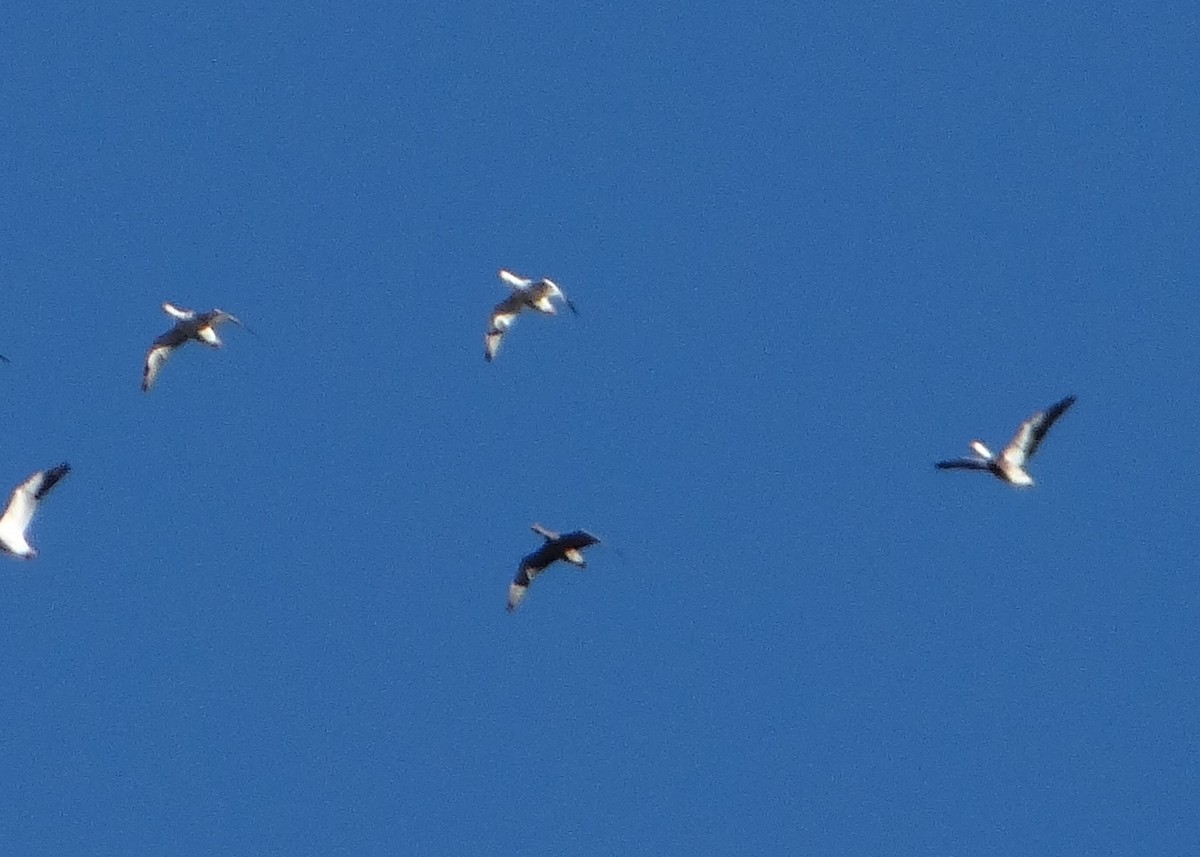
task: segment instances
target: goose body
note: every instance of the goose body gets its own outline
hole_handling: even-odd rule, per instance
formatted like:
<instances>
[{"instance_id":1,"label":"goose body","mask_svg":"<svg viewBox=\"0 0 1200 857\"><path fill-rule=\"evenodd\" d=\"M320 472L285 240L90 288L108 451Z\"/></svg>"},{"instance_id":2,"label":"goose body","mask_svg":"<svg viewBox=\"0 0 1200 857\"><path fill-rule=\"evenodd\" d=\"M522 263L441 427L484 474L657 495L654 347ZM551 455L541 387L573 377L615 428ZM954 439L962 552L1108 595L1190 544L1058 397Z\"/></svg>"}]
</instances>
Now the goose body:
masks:
<instances>
[{"instance_id":1,"label":"goose body","mask_svg":"<svg viewBox=\"0 0 1200 857\"><path fill-rule=\"evenodd\" d=\"M981 470L989 472L1000 480L1019 487L1030 487L1034 485L1034 480L1026 468L1027 463L1035 454L1052 425L1074 404L1076 397L1070 394L1044 411L1036 413L1023 422L1010 442L997 456L981 440L973 440L970 445L976 457L937 461L936 468L943 469Z\"/></svg>"},{"instance_id":2,"label":"goose body","mask_svg":"<svg viewBox=\"0 0 1200 857\"><path fill-rule=\"evenodd\" d=\"M521 277L505 269L499 269L498 276L512 290L510 295L494 307L491 314L489 327L485 337L485 357L489 362L494 359L504 335L521 312L531 310L550 315L556 314L555 299L560 300L577 315L576 308L557 284L546 278L536 281Z\"/></svg>"},{"instance_id":3,"label":"goose body","mask_svg":"<svg viewBox=\"0 0 1200 857\"><path fill-rule=\"evenodd\" d=\"M41 501L70 470L69 464L64 463L50 469L35 472L15 488L7 506L0 518L0 550L21 559L32 559L38 552L29 544L26 535L27 529L34 516Z\"/></svg>"},{"instance_id":4,"label":"goose body","mask_svg":"<svg viewBox=\"0 0 1200 857\"><path fill-rule=\"evenodd\" d=\"M146 355L141 388L145 392L151 389L163 365L175 350L190 341L196 341L217 349L223 344L217 333L218 326L227 322L242 324L236 317L220 309L199 313L189 309L182 309L165 302L161 308L177 321L173 327L155 339Z\"/></svg>"},{"instance_id":5,"label":"goose body","mask_svg":"<svg viewBox=\"0 0 1200 857\"><path fill-rule=\"evenodd\" d=\"M538 549L522 558L517 574L509 587L507 606L509 612L514 611L524 598L533 579L556 561L564 561L581 569L586 568L586 563L582 550L597 543L599 539L583 530L579 530L559 535L534 523L531 528L546 540Z\"/></svg>"}]
</instances>

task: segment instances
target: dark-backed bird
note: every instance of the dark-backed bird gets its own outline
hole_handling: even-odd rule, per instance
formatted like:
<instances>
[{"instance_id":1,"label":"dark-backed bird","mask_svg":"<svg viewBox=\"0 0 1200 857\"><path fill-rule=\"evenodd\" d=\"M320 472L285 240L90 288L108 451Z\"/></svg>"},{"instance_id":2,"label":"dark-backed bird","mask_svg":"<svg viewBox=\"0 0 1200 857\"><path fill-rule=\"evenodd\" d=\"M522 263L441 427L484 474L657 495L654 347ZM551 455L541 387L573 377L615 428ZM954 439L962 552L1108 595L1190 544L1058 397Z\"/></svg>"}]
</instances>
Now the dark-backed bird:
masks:
<instances>
[{"instance_id":1,"label":"dark-backed bird","mask_svg":"<svg viewBox=\"0 0 1200 857\"><path fill-rule=\"evenodd\" d=\"M513 612L524 598L533 579L556 561L564 561L582 569L586 568L586 562L582 552L584 548L600 543L598 538L582 530L578 530L560 535L535 523L530 528L546 540L539 548L522 559L517 573L508 590L507 611Z\"/></svg>"},{"instance_id":2,"label":"dark-backed bird","mask_svg":"<svg viewBox=\"0 0 1200 857\"><path fill-rule=\"evenodd\" d=\"M50 469L35 472L14 489L6 509L0 517L0 549L14 556L25 559L32 559L38 552L27 542L26 531L41 501L70 470L69 464L64 463Z\"/></svg>"},{"instance_id":3,"label":"dark-backed bird","mask_svg":"<svg viewBox=\"0 0 1200 857\"><path fill-rule=\"evenodd\" d=\"M177 320L172 328L155 339L146 356L141 387L144 392L150 390L168 357L177 349L189 341L196 341L218 349L222 344L215 329L223 323L230 322L241 325L240 320L225 311L217 309L202 313L176 307L168 302L161 306L165 312Z\"/></svg>"},{"instance_id":4,"label":"dark-backed bird","mask_svg":"<svg viewBox=\"0 0 1200 857\"><path fill-rule=\"evenodd\" d=\"M997 457L981 440L973 440L970 446L977 456L937 462L936 467L940 469L959 469L987 471L1003 481L1021 487L1034 486L1034 480L1025 468L1028 460L1033 457L1051 427L1077 399L1071 394L1044 411L1036 413L1023 422L1011 441Z\"/></svg>"},{"instance_id":5,"label":"dark-backed bird","mask_svg":"<svg viewBox=\"0 0 1200 857\"><path fill-rule=\"evenodd\" d=\"M520 313L525 310L535 310L544 314L554 315L557 311L552 301L556 298L562 300L574 314L578 314L576 307L565 295L559 286L552 281L544 278L537 281L521 277L505 269L500 269L498 273L501 280L512 289L512 294L495 306L492 312L488 331L485 336L485 357L489 362L494 359L503 337Z\"/></svg>"}]
</instances>

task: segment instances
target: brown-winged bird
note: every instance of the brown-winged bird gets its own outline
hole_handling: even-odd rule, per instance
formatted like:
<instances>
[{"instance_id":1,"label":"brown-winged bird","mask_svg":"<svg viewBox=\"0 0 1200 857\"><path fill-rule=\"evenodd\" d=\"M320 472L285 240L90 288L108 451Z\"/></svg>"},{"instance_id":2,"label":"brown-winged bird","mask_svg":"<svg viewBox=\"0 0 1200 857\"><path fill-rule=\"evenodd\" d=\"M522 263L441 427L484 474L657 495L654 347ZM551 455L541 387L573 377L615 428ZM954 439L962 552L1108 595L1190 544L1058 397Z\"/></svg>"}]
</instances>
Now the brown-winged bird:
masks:
<instances>
[{"instance_id":1,"label":"brown-winged bird","mask_svg":"<svg viewBox=\"0 0 1200 857\"><path fill-rule=\"evenodd\" d=\"M163 365L175 350L190 341L198 341L215 349L223 345L215 330L221 323L232 322L241 326L240 320L219 308L201 314L189 309L181 309L169 303L163 303L163 310L178 321L172 328L155 339L146 355L141 388L145 393L152 387Z\"/></svg>"}]
</instances>

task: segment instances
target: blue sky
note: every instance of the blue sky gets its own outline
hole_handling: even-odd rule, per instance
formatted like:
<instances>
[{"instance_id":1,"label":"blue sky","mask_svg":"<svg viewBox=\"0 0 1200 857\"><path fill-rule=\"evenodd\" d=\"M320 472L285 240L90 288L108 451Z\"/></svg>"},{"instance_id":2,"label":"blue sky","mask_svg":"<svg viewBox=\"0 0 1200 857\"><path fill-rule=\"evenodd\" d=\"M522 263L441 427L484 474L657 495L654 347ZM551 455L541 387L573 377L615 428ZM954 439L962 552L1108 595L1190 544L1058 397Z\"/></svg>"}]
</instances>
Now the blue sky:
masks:
<instances>
[{"instance_id":1,"label":"blue sky","mask_svg":"<svg viewBox=\"0 0 1200 857\"><path fill-rule=\"evenodd\" d=\"M0 575L0 850L15 854L1193 854L1198 849L1197 433L1197 11L1186 4L914 4L470 5L437 6L43 5L6 11L0 37L0 156L4 191L0 313L6 485L64 459L75 467L34 522L35 562L6 562ZM931 467L976 437L1002 445L1023 418L1070 392L1080 396L1033 461L1033 491ZM582 314L519 319L494 365L482 360L482 336L502 266L560 282ZM170 361L150 395L137 390L145 347L169 325L160 302L234 311L258 334L227 328L220 354L190 346ZM586 573L555 567L510 617L504 593L537 522L599 533Z\"/></svg>"}]
</instances>

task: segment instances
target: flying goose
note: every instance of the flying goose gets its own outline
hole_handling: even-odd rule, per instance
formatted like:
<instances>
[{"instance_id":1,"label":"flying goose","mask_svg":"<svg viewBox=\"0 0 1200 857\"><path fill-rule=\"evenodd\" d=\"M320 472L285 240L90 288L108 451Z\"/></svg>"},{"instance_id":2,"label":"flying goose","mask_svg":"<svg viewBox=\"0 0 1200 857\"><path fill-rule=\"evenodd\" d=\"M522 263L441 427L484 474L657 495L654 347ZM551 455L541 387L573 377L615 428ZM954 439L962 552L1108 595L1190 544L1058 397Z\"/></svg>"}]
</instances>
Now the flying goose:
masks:
<instances>
[{"instance_id":1,"label":"flying goose","mask_svg":"<svg viewBox=\"0 0 1200 857\"><path fill-rule=\"evenodd\" d=\"M50 491L70 470L69 464L64 463L47 470L41 470L34 473L14 489L6 509L0 519L0 550L23 559L33 559L38 553L28 542L25 533L41 501Z\"/></svg>"},{"instance_id":2,"label":"flying goose","mask_svg":"<svg viewBox=\"0 0 1200 857\"><path fill-rule=\"evenodd\" d=\"M507 606L509 612L514 611L524 598L533 579L553 563L560 560L574 565L581 569L587 568L582 550L599 542L597 538L585 531L579 530L560 535L535 523L530 528L546 540L539 548L522 559L517 573L509 588Z\"/></svg>"},{"instance_id":3,"label":"flying goose","mask_svg":"<svg viewBox=\"0 0 1200 857\"><path fill-rule=\"evenodd\" d=\"M1008 446L997 457L979 440L973 440L970 445L977 457L940 461L935 466L940 469L985 470L1004 481L1020 487L1034 486L1034 480L1025 468L1027 461L1033 457L1050 428L1076 400L1075 395L1069 395L1046 410L1036 413L1023 422Z\"/></svg>"},{"instance_id":4,"label":"flying goose","mask_svg":"<svg viewBox=\"0 0 1200 857\"><path fill-rule=\"evenodd\" d=\"M521 277L506 269L500 269L498 273L501 280L512 289L512 293L493 308L488 331L485 336L485 357L489 362L493 360L503 337L516 318L523 310L532 309L545 314L555 315L557 310L551 300L558 297L573 313L578 314L576 307L565 295L559 286L549 279L544 278L537 281Z\"/></svg>"},{"instance_id":5,"label":"flying goose","mask_svg":"<svg viewBox=\"0 0 1200 857\"><path fill-rule=\"evenodd\" d=\"M146 356L141 389L145 392L150 390L167 358L177 349L191 339L216 348L223 344L216 332L216 327L228 321L241 325L240 320L223 310L217 309L202 313L176 307L169 303L162 303L162 309L177 321L172 328L155 339Z\"/></svg>"}]
</instances>

